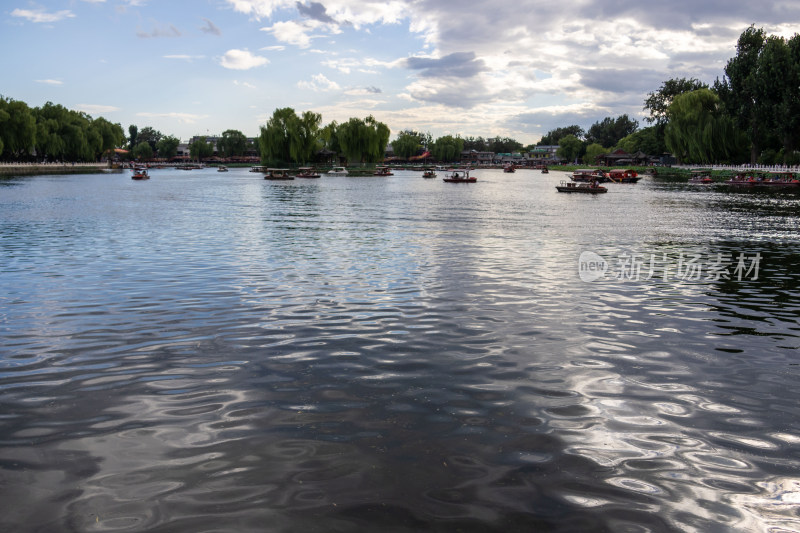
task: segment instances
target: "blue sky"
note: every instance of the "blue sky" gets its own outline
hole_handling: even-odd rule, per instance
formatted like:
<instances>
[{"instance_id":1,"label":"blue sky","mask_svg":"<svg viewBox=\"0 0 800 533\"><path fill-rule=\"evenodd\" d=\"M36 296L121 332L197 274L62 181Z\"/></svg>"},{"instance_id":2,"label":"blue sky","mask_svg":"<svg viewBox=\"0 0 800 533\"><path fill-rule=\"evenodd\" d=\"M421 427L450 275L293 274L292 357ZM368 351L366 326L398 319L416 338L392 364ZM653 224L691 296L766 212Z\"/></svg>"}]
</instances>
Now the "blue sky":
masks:
<instances>
[{"instance_id":1,"label":"blue sky","mask_svg":"<svg viewBox=\"0 0 800 533\"><path fill-rule=\"evenodd\" d=\"M128 126L150 127L185 140L194 135L214 135L233 128L255 137L277 107L322 113L322 124L372 115L396 133L407 128L440 135L511 136L524 144L533 143L554 127L578 124L586 128L605 117L626 113L645 127L641 108L646 95L671 77L695 77L711 84L734 54L737 37L751 24L787 38L800 30L800 3L786 0L770 2L614 0L550 1L411 0L303 2L284 0L89 0L40 1L5 0L1 9L0 95L38 106L50 101Z\"/></svg>"}]
</instances>

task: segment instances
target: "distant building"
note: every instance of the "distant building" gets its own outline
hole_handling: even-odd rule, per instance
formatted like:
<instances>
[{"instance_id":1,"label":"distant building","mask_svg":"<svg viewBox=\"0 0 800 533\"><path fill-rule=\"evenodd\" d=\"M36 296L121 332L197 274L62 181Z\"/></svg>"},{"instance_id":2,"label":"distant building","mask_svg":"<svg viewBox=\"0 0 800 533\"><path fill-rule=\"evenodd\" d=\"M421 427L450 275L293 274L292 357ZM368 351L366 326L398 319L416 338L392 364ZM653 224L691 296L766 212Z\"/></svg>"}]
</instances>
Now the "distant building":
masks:
<instances>
[{"instance_id":1,"label":"distant building","mask_svg":"<svg viewBox=\"0 0 800 533\"><path fill-rule=\"evenodd\" d=\"M461 152L461 155L460 159L462 163L476 165L489 165L493 164L495 155L494 152L490 152L471 150L466 150Z\"/></svg>"}]
</instances>

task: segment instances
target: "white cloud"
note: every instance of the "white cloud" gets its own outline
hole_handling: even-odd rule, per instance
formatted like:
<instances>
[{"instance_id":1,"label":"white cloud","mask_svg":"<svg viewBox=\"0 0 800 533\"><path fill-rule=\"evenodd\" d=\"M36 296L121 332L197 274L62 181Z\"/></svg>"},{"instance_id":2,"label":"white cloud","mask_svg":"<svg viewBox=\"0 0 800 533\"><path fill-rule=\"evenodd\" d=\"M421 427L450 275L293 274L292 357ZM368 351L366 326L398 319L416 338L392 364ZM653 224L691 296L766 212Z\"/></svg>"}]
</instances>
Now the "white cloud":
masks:
<instances>
[{"instance_id":1,"label":"white cloud","mask_svg":"<svg viewBox=\"0 0 800 533\"><path fill-rule=\"evenodd\" d=\"M63 81L54 79L37 79L39 80L34 80L38 83L57 86L62 85L63 85Z\"/></svg>"},{"instance_id":2,"label":"white cloud","mask_svg":"<svg viewBox=\"0 0 800 533\"><path fill-rule=\"evenodd\" d=\"M109 113L121 110L115 106L92 104L78 104L77 109L86 113L90 114Z\"/></svg>"},{"instance_id":3,"label":"white cloud","mask_svg":"<svg viewBox=\"0 0 800 533\"><path fill-rule=\"evenodd\" d=\"M313 24L306 24L293 21L283 21L277 22L272 26L263 28L260 30L270 33L279 41L283 42L303 48L309 48L312 36L308 33L313 30Z\"/></svg>"},{"instance_id":4,"label":"white cloud","mask_svg":"<svg viewBox=\"0 0 800 533\"><path fill-rule=\"evenodd\" d=\"M40 8L38 9L31 10L21 9L15 9L11 12L11 16L23 18L27 19L31 22L38 23L51 23L60 21L69 18L74 18L75 16L70 10L63 10L55 12L47 12Z\"/></svg>"},{"instance_id":5,"label":"white cloud","mask_svg":"<svg viewBox=\"0 0 800 533\"><path fill-rule=\"evenodd\" d=\"M220 60L220 65L227 69L238 70L246 70L267 64L269 63L269 60L261 56L255 55L247 50L230 49Z\"/></svg>"},{"instance_id":6,"label":"white cloud","mask_svg":"<svg viewBox=\"0 0 800 533\"><path fill-rule=\"evenodd\" d=\"M252 89L256 89L256 86L248 82L239 82L238 80L234 80L233 83L234 85Z\"/></svg>"},{"instance_id":7,"label":"white cloud","mask_svg":"<svg viewBox=\"0 0 800 533\"><path fill-rule=\"evenodd\" d=\"M201 55L174 54L171 54L162 56L166 59L171 59L182 60L186 61L191 62L195 60L200 60L205 58L205 56Z\"/></svg>"},{"instance_id":8,"label":"white cloud","mask_svg":"<svg viewBox=\"0 0 800 533\"><path fill-rule=\"evenodd\" d=\"M208 115L200 115L194 114L173 112L167 113L161 113L141 112L136 114L138 116L148 118L165 118L177 120L182 123L192 124L199 120L208 118Z\"/></svg>"},{"instance_id":9,"label":"white cloud","mask_svg":"<svg viewBox=\"0 0 800 533\"><path fill-rule=\"evenodd\" d=\"M339 90L340 86L334 81L330 80L322 74L319 74L312 76L312 81L301 81L297 83L298 88L309 89L315 91L328 91Z\"/></svg>"}]
</instances>

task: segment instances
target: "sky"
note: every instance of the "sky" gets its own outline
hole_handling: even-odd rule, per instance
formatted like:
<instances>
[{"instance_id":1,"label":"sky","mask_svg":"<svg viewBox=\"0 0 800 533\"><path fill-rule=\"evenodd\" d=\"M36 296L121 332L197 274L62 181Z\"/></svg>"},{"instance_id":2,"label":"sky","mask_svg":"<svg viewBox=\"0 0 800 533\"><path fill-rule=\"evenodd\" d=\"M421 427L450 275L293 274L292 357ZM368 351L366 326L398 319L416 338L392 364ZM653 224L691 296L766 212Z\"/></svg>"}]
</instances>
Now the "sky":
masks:
<instances>
[{"instance_id":1,"label":"sky","mask_svg":"<svg viewBox=\"0 0 800 533\"><path fill-rule=\"evenodd\" d=\"M253 0L3 0L0 10L0 95L38 107L48 101L120 124L127 134L129 125L152 128L185 141L195 135L218 135L231 128L253 138L278 107L320 113L323 125L371 115L391 128L393 140L399 131L412 130L437 136L510 137L528 146L554 128L576 124L586 129L604 118L626 114L645 128L643 101L668 78L695 78L710 84L723 76L726 62L735 55L738 36L752 24L770 34L788 37L800 32L800 3L795 0L564 0L493 0L335 0L327 1Z\"/></svg>"}]
</instances>

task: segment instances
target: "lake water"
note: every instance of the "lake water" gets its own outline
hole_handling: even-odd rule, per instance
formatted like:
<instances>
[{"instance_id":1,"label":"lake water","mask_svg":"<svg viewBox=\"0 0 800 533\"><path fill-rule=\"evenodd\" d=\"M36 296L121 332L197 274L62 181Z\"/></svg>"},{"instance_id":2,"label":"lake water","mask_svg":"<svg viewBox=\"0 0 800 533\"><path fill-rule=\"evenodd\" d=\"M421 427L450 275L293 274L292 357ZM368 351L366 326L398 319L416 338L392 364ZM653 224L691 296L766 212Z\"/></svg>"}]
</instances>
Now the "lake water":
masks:
<instances>
[{"instance_id":1,"label":"lake water","mask_svg":"<svg viewBox=\"0 0 800 533\"><path fill-rule=\"evenodd\" d=\"M341 177L271 183L242 168L225 172L154 170L150 181L132 181L127 173L0 179L0 531L308 532L753 531L800 532L800 195L734 191L645 179L635 185L610 184L604 196L558 194L554 187L568 175L558 172L481 170L476 184L450 184L402 171L389 178Z\"/></svg>"}]
</instances>

